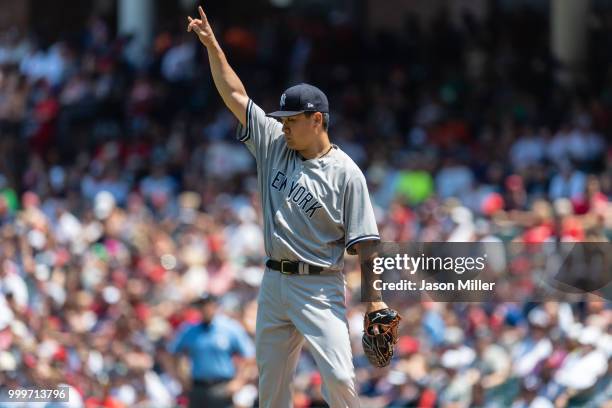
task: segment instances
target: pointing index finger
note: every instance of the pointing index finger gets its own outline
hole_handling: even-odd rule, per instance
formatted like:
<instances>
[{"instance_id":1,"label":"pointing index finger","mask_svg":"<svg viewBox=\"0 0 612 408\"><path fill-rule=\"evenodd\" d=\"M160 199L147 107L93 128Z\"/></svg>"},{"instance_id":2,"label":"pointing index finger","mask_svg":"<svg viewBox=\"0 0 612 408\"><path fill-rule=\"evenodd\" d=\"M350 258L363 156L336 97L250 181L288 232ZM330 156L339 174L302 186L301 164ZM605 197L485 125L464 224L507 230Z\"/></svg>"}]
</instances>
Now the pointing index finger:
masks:
<instances>
[{"instance_id":1,"label":"pointing index finger","mask_svg":"<svg viewBox=\"0 0 612 408\"><path fill-rule=\"evenodd\" d=\"M198 10L202 20L205 21L206 21L206 16L202 7L203 6L198 6Z\"/></svg>"}]
</instances>

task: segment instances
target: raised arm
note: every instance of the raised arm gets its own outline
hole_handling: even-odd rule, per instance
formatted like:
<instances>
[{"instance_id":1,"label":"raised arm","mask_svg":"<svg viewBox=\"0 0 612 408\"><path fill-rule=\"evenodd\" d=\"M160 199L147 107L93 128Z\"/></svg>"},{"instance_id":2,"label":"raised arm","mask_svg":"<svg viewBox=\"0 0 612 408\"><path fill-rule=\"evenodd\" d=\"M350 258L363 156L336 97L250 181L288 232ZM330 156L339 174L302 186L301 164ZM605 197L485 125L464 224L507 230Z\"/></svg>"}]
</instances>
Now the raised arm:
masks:
<instances>
[{"instance_id":1,"label":"raised arm","mask_svg":"<svg viewBox=\"0 0 612 408\"><path fill-rule=\"evenodd\" d=\"M225 104L240 122L244 126L246 123L246 110L249 99L243 84L235 72L229 64L221 48L214 35L213 31L201 6L198 9L200 16L199 20L188 16L188 23L187 32L192 31L196 33L200 41L207 49L209 61L214 82L217 89Z\"/></svg>"}]
</instances>

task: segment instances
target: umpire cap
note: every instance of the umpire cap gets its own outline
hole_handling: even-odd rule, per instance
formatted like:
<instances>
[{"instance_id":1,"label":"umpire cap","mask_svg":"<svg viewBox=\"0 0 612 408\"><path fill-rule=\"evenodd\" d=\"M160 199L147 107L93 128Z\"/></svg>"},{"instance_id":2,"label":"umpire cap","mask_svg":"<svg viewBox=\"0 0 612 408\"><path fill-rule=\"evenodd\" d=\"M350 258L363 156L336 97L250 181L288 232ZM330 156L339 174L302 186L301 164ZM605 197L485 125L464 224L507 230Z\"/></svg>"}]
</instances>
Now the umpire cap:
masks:
<instances>
[{"instance_id":1,"label":"umpire cap","mask_svg":"<svg viewBox=\"0 0 612 408\"><path fill-rule=\"evenodd\" d=\"M302 83L288 88L282 95L280 101L280 110L267 114L268 117L279 118L293 116L305 112L314 112L329 113L329 106L327 96L318 88L309 84Z\"/></svg>"}]
</instances>

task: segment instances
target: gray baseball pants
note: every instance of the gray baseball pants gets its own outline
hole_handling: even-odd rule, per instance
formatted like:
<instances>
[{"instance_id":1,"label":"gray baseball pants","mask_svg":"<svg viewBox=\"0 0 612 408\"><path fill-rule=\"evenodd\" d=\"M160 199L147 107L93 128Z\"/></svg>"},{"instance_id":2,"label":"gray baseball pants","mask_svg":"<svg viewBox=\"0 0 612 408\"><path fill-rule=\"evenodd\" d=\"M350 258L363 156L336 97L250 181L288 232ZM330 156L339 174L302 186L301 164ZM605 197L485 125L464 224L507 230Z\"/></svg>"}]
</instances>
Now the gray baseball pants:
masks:
<instances>
[{"instance_id":1,"label":"gray baseball pants","mask_svg":"<svg viewBox=\"0 0 612 408\"><path fill-rule=\"evenodd\" d=\"M346 312L344 290L345 286L343 273L338 273L325 275L284 275L277 271L266 268L259 292L256 328L256 359L259 371L259 406L263 408L292 408L292 383L301 348L306 342L321 374L323 383L322 393L331 408L350 408L359 407L359 400L355 387L355 372L353 366Z\"/></svg>"}]
</instances>

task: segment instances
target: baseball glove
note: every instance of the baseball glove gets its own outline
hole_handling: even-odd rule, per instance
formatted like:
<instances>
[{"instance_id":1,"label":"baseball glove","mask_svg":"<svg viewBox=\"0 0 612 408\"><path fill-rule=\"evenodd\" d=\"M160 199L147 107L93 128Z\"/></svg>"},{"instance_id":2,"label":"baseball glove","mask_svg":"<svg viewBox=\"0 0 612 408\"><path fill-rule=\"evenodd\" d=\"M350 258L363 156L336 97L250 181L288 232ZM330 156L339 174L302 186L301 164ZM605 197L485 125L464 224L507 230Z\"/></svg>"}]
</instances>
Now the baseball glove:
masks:
<instances>
[{"instance_id":1,"label":"baseball glove","mask_svg":"<svg viewBox=\"0 0 612 408\"><path fill-rule=\"evenodd\" d=\"M397 311L389 308L385 308L374 312L366 313L364 317L364 333L362 337L362 344L365 354L372 365L379 367L384 367L389 365L394 352L394 346L398 340L397 330L401 317Z\"/></svg>"}]
</instances>

